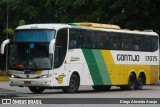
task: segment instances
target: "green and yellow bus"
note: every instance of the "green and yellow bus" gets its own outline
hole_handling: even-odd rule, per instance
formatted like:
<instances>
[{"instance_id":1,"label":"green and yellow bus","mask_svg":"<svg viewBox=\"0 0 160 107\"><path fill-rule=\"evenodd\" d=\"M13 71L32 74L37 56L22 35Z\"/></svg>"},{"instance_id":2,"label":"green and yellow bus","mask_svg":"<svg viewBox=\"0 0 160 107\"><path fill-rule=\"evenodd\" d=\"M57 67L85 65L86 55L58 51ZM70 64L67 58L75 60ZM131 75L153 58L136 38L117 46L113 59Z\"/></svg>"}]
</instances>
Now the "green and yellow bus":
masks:
<instances>
[{"instance_id":1,"label":"green and yellow bus","mask_svg":"<svg viewBox=\"0 0 160 107\"><path fill-rule=\"evenodd\" d=\"M6 40L2 43L1 48L1 53L4 53L4 49L6 44L10 42L11 44L9 60L10 79L9 84L12 86L23 86L28 87L34 93L39 93L43 92L46 88L59 88L66 92L74 93L78 91L80 85L88 85L92 86L94 90L99 91L109 90L113 86L117 86L124 90L126 89L131 90L138 89L142 89L143 85L148 84L153 84L158 82L158 78L159 74L158 70L159 60L159 41L157 33L150 31L136 31L121 29L118 25L113 25L93 23L72 23L68 24L34 24L21 26L16 28L15 34L12 40Z\"/></svg>"}]
</instances>

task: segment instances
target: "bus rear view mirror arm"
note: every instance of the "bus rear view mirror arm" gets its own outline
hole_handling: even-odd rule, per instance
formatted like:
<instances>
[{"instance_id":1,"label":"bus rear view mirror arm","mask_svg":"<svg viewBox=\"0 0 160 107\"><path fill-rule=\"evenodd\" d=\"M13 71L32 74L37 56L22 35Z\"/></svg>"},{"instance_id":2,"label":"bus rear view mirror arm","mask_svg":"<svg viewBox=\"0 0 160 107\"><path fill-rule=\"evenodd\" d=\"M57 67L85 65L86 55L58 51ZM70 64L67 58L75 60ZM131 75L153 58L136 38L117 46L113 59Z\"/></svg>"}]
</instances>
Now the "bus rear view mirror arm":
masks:
<instances>
[{"instance_id":1,"label":"bus rear view mirror arm","mask_svg":"<svg viewBox=\"0 0 160 107\"><path fill-rule=\"evenodd\" d=\"M53 54L54 50L54 48L53 48L55 44L55 39L54 39L50 42L49 47L49 54Z\"/></svg>"},{"instance_id":2,"label":"bus rear view mirror arm","mask_svg":"<svg viewBox=\"0 0 160 107\"><path fill-rule=\"evenodd\" d=\"M1 45L1 54L4 54L5 47L9 42L10 44L10 40L8 39L7 39L3 41Z\"/></svg>"}]
</instances>

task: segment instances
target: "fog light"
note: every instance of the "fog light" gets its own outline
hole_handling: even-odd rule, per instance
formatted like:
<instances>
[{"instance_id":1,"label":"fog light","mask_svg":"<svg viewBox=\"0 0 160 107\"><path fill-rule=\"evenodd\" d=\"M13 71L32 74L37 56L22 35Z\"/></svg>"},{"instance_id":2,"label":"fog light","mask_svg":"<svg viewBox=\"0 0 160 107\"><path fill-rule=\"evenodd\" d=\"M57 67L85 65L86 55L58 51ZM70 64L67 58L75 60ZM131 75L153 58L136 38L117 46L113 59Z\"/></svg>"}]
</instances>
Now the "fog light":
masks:
<instances>
[{"instance_id":1,"label":"fog light","mask_svg":"<svg viewBox=\"0 0 160 107\"><path fill-rule=\"evenodd\" d=\"M46 80L45 84L50 84L51 82L51 80L47 81Z\"/></svg>"},{"instance_id":2,"label":"fog light","mask_svg":"<svg viewBox=\"0 0 160 107\"><path fill-rule=\"evenodd\" d=\"M13 82L11 81L9 81L9 84L13 84Z\"/></svg>"}]
</instances>

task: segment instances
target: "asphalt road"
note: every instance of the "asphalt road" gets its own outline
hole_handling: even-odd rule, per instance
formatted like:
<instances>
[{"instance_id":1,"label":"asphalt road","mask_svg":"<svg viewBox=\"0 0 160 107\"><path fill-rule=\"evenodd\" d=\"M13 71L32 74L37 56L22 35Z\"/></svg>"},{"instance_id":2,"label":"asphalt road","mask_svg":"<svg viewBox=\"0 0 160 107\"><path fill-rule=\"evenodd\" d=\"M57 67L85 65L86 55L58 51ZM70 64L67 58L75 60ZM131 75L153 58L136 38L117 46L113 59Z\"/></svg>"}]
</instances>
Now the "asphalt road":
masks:
<instances>
[{"instance_id":1,"label":"asphalt road","mask_svg":"<svg viewBox=\"0 0 160 107\"><path fill-rule=\"evenodd\" d=\"M110 91L102 92L95 92L92 88L91 86L81 86L78 93L70 94L63 93L63 91L59 89L60 90L53 89L49 89L45 90L42 94L33 94L32 91L31 93L27 87L22 87L24 88L18 87L10 87L8 83L9 82L0 82L0 89L3 89L8 91L12 90L19 93L18 98L160 98L160 85L151 85L145 86L144 85L143 90L125 91L121 91L119 87L117 87L113 86ZM159 104L139 104L133 105L135 104L102 104L48 104L44 107L136 107L134 106L141 107L159 107ZM0 107L21 107L21 105L0 105ZM45 106L43 105L24 105L24 107L43 107Z\"/></svg>"},{"instance_id":2,"label":"asphalt road","mask_svg":"<svg viewBox=\"0 0 160 107\"><path fill-rule=\"evenodd\" d=\"M19 97L30 98L160 98L160 85L150 85L144 86L142 90L124 91L120 90L120 88L118 87L112 86L112 87L110 91L100 92L95 92L92 88L91 86L82 86L80 87L78 92L73 94L65 93L60 89L47 89L41 94L34 94L26 87L13 87L9 86L8 82L0 82L0 88L6 89L9 90L14 90L19 93Z\"/></svg>"}]
</instances>

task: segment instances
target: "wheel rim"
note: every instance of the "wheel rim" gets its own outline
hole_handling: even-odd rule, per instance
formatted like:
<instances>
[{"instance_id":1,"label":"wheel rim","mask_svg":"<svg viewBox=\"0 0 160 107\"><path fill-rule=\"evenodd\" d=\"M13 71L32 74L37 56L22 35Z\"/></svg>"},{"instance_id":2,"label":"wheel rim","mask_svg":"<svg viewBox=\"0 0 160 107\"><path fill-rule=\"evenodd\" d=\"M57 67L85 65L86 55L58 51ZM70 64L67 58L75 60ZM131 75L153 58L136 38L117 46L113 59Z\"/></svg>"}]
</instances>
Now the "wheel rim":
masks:
<instances>
[{"instance_id":1,"label":"wheel rim","mask_svg":"<svg viewBox=\"0 0 160 107\"><path fill-rule=\"evenodd\" d=\"M73 93L77 92L80 84L80 80L77 75L73 74L72 74L69 82L69 86L62 88L64 92L69 93Z\"/></svg>"},{"instance_id":2,"label":"wheel rim","mask_svg":"<svg viewBox=\"0 0 160 107\"><path fill-rule=\"evenodd\" d=\"M139 81L138 83L140 90L143 86L143 82L142 78L139 78Z\"/></svg>"},{"instance_id":3,"label":"wheel rim","mask_svg":"<svg viewBox=\"0 0 160 107\"><path fill-rule=\"evenodd\" d=\"M71 90L74 89L76 86L76 82L72 79L71 78L69 87Z\"/></svg>"},{"instance_id":4,"label":"wheel rim","mask_svg":"<svg viewBox=\"0 0 160 107\"><path fill-rule=\"evenodd\" d=\"M133 77L130 81L130 89L133 90L135 89L135 82Z\"/></svg>"}]
</instances>

